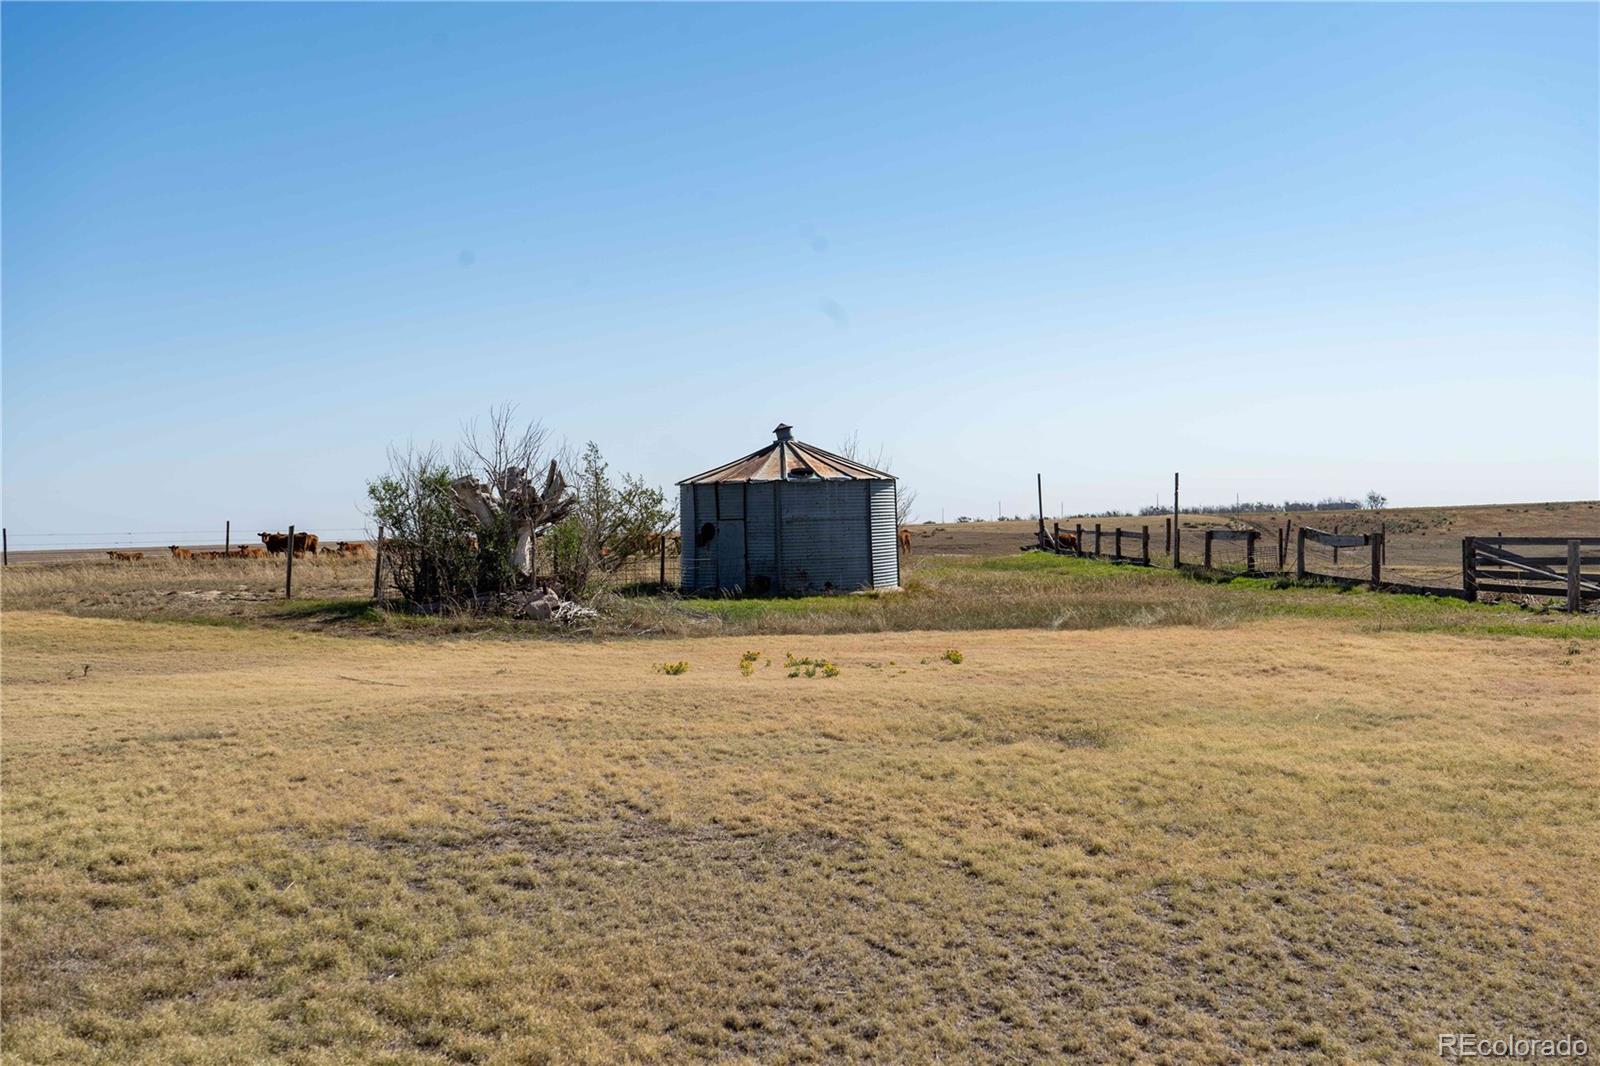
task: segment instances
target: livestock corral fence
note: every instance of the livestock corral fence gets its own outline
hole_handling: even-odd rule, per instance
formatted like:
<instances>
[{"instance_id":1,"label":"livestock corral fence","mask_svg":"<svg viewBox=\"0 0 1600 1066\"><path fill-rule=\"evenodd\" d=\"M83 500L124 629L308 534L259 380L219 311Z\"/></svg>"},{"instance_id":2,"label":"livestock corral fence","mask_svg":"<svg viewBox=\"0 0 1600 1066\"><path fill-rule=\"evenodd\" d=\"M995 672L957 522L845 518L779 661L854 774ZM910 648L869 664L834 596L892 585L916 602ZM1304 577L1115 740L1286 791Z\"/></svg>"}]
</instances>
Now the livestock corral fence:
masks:
<instances>
[{"instance_id":1,"label":"livestock corral fence","mask_svg":"<svg viewBox=\"0 0 1600 1066\"><path fill-rule=\"evenodd\" d=\"M1275 529L1219 528L1190 531L1190 538L1200 538L1200 559L1184 561L1185 538L1169 517L1162 531L1163 556L1175 569L1286 578L1387 591L1453 597L1475 602L1483 594L1563 599L1568 610L1578 611L1600 600L1600 537L1470 536L1462 538L1458 587L1453 569L1426 565L1388 571L1390 545L1386 531L1342 532L1286 522ZM1038 546L1046 551L1139 566L1152 566L1150 525L1129 529L1078 524L1066 529L1058 522L1047 532L1041 523Z\"/></svg>"},{"instance_id":2,"label":"livestock corral fence","mask_svg":"<svg viewBox=\"0 0 1600 1066\"><path fill-rule=\"evenodd\" d=\"M1476 599L1479 592L1524 594L1546 596L1565 596L1567 610L1578 611L1585 600L1600 599L1600 538L1465 537L1462 546L1463 584L1467 599Z\"/></svg>"}]
</instances>

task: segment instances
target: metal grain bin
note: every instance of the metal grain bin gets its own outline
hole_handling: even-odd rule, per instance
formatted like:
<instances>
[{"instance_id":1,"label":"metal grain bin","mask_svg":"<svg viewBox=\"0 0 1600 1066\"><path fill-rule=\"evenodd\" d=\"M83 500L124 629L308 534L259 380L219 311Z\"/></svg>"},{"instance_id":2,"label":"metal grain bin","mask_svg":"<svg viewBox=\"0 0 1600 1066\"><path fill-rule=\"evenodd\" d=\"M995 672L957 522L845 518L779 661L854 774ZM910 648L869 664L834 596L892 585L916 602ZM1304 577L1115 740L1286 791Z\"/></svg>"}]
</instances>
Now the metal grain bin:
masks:
<instances>
[{"instance_id":1,"label":"metal grain bin","mask_svg":"<svg viewBox=\"0 0 1600 1066\"><path fill-rule=\"evenodd\" d=\"M791 426L780 424L774 431L775 441L758 451L679 482L682 541L681 586L685 592L802 593L896 587L899 579L896 481L893 476L793 439Z\"/></svg>"}]
</instances>

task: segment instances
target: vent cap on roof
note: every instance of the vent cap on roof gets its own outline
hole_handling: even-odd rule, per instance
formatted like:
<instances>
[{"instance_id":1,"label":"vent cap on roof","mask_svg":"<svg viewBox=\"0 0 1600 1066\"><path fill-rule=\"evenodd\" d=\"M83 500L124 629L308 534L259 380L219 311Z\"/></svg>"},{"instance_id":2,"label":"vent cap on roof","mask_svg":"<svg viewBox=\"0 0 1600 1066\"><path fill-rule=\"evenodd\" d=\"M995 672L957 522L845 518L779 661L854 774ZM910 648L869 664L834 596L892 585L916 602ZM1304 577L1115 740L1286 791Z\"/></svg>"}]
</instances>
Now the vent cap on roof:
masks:
<instances>
[{"instance_id":1,"label":"vent cap on roof","mask_svg":"<svg viewBox=\"0 0 1600 1066\"><path fill-rule=\"evenodd\" d=\"M773 431L777 441L787 441L792 439L792 426L784 423L780 423Z\"/></svg>"}]
</instances>

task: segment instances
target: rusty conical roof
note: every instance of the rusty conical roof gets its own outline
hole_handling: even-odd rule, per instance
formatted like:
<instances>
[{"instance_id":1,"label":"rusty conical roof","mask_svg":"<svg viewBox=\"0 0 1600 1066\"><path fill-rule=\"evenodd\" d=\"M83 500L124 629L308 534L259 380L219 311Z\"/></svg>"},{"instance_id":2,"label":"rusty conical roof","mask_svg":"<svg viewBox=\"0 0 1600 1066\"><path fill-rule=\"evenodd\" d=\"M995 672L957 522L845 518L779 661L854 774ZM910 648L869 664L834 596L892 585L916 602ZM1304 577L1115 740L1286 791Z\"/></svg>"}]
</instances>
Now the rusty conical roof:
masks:
<instances>
[{"instance_id":1,"label":"rusty conical roof","mask_svg":"<svg viewBox=\"0 0 1600 1066\"><path fill-rule=\"evenodd\" d=\"M757 451L681 481L677 484L697 484L791 480L893 480L893 475L867 466L792 438L789 425L781 424L774 431L776 438L774 442Z\"/></svg>"}]
</instances>

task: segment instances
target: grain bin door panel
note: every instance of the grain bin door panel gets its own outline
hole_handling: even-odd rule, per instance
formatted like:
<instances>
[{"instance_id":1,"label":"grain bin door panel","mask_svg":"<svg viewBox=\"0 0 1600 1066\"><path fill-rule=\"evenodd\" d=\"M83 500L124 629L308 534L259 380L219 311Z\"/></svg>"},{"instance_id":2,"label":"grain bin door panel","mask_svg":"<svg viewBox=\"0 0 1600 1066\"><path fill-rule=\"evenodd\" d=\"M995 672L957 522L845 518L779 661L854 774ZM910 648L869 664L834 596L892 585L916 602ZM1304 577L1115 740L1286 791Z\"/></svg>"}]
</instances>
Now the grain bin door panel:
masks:
<instances>
[{"instance_id":1,"label":"grain bin door panel","mask_svg":"<svg viewBox=\"0 0 1600 1066\"><path fill-rule=\"evenodd\" d=\"M868 482L871 529L872 585L877 588L890 588L899 584L898 534L896 508L896 482L888 480Z\"/></svg>"},{"instance_id":2,"label":"grain bin door panel","mask_svg":"<svg viewBox=\"0 0 1600 1066\"><path fill-rule=\"evenodd\" d=\"M775 484L770 482L755 482L747 485L744 493L747 573L746 590L760 596L777 590Z\"/></svg>"},{"instance_id":3,"label":"grain bin door panel","mask_svg":"<svg viewBox=\"0 0 1600 1066\"><path fill-rule=\"evenodd\" d=\"M745 562L746 548L745 513L746 488L743 483L715 484L717 507L717 535L714 543L720 589L741 590L746 586Z\"/></svg>"}]
</instances>

